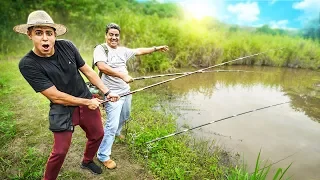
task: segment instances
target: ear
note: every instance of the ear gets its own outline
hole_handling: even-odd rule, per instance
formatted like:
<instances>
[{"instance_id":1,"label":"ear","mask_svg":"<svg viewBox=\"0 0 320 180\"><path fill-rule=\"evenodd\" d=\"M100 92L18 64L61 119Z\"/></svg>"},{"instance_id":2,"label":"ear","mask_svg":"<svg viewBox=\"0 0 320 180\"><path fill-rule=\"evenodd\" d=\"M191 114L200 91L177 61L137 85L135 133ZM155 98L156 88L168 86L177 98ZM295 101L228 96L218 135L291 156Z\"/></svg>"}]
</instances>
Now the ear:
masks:
<instances>
[{"instance_id":1,"label":"ear","mask_svg":"<svg viewBox=\"0 0 320 180\"><path fill-rule=\"evenodd\" d=\"M32 36L31 31L27 31L27 35L30 40L32 40Z\"/></svg>"}]
</instances>

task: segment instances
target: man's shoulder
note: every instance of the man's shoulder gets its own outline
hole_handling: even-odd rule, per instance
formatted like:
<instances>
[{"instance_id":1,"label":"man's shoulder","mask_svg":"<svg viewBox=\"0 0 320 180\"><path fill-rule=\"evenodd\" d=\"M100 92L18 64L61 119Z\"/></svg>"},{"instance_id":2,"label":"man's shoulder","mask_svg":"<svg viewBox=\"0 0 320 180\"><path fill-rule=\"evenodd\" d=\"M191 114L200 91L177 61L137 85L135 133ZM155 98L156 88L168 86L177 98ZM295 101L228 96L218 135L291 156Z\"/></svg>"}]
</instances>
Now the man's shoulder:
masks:
<instances>
[{"instance_id":1,"label":"man's shoulder","mask_svg":"<svg viewBox=\"0 0 320 180\"><path fill-rule=\"evenodd\" d=\"M20 68L26 65L28 65L33 64L35 60L36 60L34 56L33 56L31 51L29 51L25 56L20 59L19 66Z\"/></svg>"},{"instance_id":2,"label":"man's shoulder","mask_svg":"<svg viewBox=\"0 0 320 180\"><path fill-rule=\"evenodd\" d=\"M61 44L67 44L72 43L70 40L64 39L56 39L56 43Z\"/></svg>"},{"instance_id":3,"label":"man's shoulder","mask_svg":"<svg viewBox=\"0 0 320 180\"><path fill-rule=\"evenodd\" d=\"M57 47L61 47L66 48L67 47L71 48L75 48L75 46L73 42L69 40L65 39L57 39L55 43L55 44Z\"/></svg>"}]
</instances>

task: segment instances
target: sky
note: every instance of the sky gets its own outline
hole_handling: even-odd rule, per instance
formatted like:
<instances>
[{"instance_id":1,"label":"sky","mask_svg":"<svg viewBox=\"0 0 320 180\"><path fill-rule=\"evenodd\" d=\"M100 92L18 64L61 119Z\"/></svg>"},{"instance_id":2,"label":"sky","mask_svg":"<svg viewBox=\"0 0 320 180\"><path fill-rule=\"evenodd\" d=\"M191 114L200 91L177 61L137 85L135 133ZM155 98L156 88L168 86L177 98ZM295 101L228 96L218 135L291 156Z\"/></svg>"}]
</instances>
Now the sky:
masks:
<instances>
[{"instance_id":1,"label":"sky","mask_svg":"<svg viewBox=\"0 0 320 180\"><path fill-rule=\"evenodd\" d=\"M272 28L293 29L297 29L301 28L311 19L319 18L319 26L320 24L320 0L158 0L158 2L174 2L180 4L190 16L200 19L206 16L212 16L223 22L230 24L259 27L266 24Z\"/></svg>"}]
</instances>

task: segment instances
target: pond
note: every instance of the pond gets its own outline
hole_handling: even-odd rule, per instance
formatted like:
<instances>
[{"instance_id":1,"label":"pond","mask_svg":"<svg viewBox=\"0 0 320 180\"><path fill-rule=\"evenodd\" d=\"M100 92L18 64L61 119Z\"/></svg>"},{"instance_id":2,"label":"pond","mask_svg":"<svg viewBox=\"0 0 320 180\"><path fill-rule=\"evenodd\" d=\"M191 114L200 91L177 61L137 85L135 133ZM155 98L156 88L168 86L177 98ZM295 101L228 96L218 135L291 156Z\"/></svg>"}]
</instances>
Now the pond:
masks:
<instances>
[{"instance_id":1,"label":"pond","mask_svg":"<svg viewBox=\"0 0 320 180\"><path fill-rule=\"evenodd\" d=\"M240 154L246 162L250 171L254 170L255 162L261 149L261 159L266 160L270 163L275 163L272 171L279 167L286 168L291 162L293 163L288 172L292 179L320 179L320 144L319 140L320 134L320 72L309 70L268 67L227 66L222 69L227 71L200 73L193 74L153 88L155 92L165 90L173 97L168 104L176 109L179 115L177 122L179 128L177 131L203 125L210 122L234 115L280 103L289 102L278 106L274 106L234 117L215 123L203 126L192 131L194 137L212 141L229 151ZM172 78L173 77L165 77L145 81L150 84ZM211 70L218 70L217 67Z\"/></svg>"}]
</instances>

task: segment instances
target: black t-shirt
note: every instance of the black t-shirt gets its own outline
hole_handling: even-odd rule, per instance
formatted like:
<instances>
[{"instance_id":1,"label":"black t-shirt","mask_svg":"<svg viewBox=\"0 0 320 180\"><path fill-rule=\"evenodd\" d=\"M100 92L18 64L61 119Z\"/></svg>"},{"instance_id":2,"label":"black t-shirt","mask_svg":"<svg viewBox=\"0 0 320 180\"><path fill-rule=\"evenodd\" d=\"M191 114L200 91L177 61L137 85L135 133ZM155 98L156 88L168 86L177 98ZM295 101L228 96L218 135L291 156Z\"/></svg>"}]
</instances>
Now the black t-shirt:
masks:
<instances>
[{"instance_id":1,"label":"black t-shirt","mask_svg":"<svg viewBox=\"0 0 320 180\"><path fill-rule=\"evenodd\" d=\"M84 65L85 63L77 49L71 41L65 40L56 40L54 45L55 51L54 55L50 57L39 57L32 51L26 54L21 60L19 64L19 68L22 75L36 92L40 92L45 90L53 86L55 86L58 90L76 97L91 99L92 95L86 85L78 69ZM50 129L54 131L61 131L58 129L65 129L59 126L64 126L66 125L58 125L66 122L51 122L51 119L59 118L53 121L58 121L65 117L55 117L57 118L50 117L59 114L68 114L68 126L70 126L71 116L74 108L58 104L50 103L49 119L50 121Z\"/></svg>"}]
</instances>

